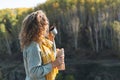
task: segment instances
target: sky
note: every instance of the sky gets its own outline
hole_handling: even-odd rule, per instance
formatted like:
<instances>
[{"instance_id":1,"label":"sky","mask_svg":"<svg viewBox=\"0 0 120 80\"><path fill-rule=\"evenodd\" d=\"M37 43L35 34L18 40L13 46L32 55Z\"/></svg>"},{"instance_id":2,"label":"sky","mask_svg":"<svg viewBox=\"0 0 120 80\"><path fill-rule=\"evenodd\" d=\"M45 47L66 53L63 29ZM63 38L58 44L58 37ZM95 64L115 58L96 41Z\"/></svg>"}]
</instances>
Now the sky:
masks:
<instances>
[{"instance_id":1,"label":"sky","mask_svg":"<svg viewBox=\"0 0 120 80\"><path fill-rule=\"evenodd\" d=\"M28 7L33 7L40 3L44 3L46 0L0 0L0 9L11 8L22 8L20 7L24 8L22 7L30 8Z\"/></svg>"}]
</instances>

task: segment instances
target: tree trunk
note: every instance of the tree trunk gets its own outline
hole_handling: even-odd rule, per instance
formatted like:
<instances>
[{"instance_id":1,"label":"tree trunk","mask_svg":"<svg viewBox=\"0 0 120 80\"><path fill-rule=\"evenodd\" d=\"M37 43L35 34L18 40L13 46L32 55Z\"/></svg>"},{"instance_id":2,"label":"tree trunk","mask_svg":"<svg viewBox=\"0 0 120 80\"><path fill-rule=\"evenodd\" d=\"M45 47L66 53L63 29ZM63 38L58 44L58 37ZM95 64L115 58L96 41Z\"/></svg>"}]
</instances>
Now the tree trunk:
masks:
<instances>
[{"instance_id":1,"label":"tree trunk","mask_svg":"<svg viewBox=\"0 0 120 80\"><path fill-rule=\"evenodd\" d=\"M100 51L97 49L99 49L98 38L98 25L97 23L95 30L95 36L96 48L96 52Z\"/></svg>"},{"instance_id":2,"label":"tree trunk","mask_svg":"<svg viewBox=\"0 0 120 80\"><path fill-rule=\"evenodd\" d=\"M92 50L95 51L94 40L93 42L93 38L92 34L93 36L91 26L89 26L89 29L88 27L90 34L89 33L90 37L90 43L92 47Z\"/></svg>"},{"instance_id":3,"label":"tree trunk","mask_svg":"<svg viewBox=\"0 0 120 80\"><path fill-rule=\"evenodd\" d=\"M9 55L12 55L12 51L11 50L9 41L5 33L4 37L5 35L6 44L7 50Z\"/></svg>"}]
</instances>

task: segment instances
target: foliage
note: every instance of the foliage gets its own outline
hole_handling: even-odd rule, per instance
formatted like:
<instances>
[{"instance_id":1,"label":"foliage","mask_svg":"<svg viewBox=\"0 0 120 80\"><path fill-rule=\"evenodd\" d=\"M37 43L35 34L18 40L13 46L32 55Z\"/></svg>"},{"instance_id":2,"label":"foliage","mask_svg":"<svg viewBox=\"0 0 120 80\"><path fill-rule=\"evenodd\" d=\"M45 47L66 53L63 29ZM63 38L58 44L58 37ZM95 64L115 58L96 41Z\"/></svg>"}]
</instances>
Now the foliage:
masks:
<instances>
[{"instance_id":1,"label":"foliage","mask_svg":"<svg viewBox=\"0 0 120 80\"><path fill-rule=\"evenodd\" d=\"M120 21L119 17L120 13L119 5L120 1L118 0L48 0L45 4L39 5L36 8L35 6L35 10L37 10L41 9L45 11L46 12L52 26L54 24L56 25L58 30L59 30L58 36L56 36L56 39L57 43L60 47L64 46L65 47L69 47L67 46L71 45L71 48L75 48L76 49L81 47L82 48L88 48L93 50L94 51L98 52L105 49L109 49L109 48L113 49L114 46L111 44L113 44L112 39L114 35L113 36L112 31L114 31L110 24L116 20L116 21ZM79 22L77 26L76 24L75 21L78 17ZM67 44L69 45L66 45Z\"/></svg>"},{"instance_id":2,"label":"foliage","mask_svg":"<svg viewBox=\"0 0 120 80\"><path fill-rule=\"evenodd\" d=\"M90 49L96 52L100 52L102 50L108 49L119 50L120 47L118 47L119 41L119 31L118 27L116 28L113 26L117 26L119 25L115 25L114 22L115 21L119 22L120 20L120 1L118 0L47 0L47 2L46 3L37 5L35 8L26 8L8 9L0 10L1 15L0 16L0 32L1 40L0 42L3 44L7 43L4 47L4 49L8 49L6 53L12 54L12 50L19 51L19 44L18 35L21 28L21 24L24 17L31 12L34 11L41 9L44 10L48 17L50 22L50 25L56 25L57 28L59 33L58 34L56 37L57 48L58 47L62 47L70 49L75 49L81 48ZM3 40L4 42L4 43L2 42ZM12 45L15 44L14 46Z\"/></svg>"},{"instance_id":3,"label":"foliage","mask_svg":"<svg viewBox=\"0 0 120 80\"><path fill-rule=\"evenodd\" d=\"M66 75L65 80L75 80L75 79L73 75Z\"/></svg>"},{"instance_id":4,"label":"foliage","mask_svg":"<svg viewBox=\"0 0 120 80\"><path fill-rule=\"evenodd\" d=\"M15 9L8 9L0 10L1 15L0 16L0 46L1 44L0 48L0 52L5 54L6 53L10 54L11 55L13 53L19 53L20 51L19 43L18 40L19 42L18 38L18 34L20 30L21 23L23 19L24 16L28 14L28 12L29 12L33 9L29 8L19 8Z\"/></svg>"}]
</instances>

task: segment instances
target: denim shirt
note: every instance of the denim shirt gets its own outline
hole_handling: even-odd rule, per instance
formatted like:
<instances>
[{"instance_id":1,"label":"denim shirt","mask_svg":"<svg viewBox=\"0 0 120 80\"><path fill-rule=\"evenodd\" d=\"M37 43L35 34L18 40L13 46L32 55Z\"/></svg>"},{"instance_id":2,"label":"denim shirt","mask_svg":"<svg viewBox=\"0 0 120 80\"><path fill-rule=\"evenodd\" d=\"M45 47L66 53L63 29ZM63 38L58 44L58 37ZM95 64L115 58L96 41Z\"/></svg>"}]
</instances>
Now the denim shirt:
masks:
<instances>
[{"instance_id":1,"label":"denim shirt","mask_svg":"<svg viewBox=\"0 0 120 80\"><path fill-rule=\"evenodd\" d=\"M31 44L23 49L23 58L24 64L26 75L26 76L25 80L46 80L45 77L45 75L49 73L52 69L52 64L50 63L43 65L42 62L40 51L41 53L41 51L38 43L34 42L31 42ZM55 42L54 44L54 51L56 49Z\"/></svg>"}]
</instances>

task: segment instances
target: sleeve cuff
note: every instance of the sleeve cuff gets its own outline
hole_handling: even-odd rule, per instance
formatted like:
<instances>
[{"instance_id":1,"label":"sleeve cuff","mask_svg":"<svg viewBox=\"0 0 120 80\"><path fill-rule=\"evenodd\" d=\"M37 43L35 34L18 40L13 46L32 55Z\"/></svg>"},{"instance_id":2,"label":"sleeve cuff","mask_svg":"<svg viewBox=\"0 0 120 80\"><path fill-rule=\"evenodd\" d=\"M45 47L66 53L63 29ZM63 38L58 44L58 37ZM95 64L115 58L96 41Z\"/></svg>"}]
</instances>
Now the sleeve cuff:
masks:
<instances>
[{"instance_id":1,"label":"sleeve cuff","mask_svg":"<svg viewBox=\"0 0 120 80\"><path fill-rule=\"evenodd\" d=\"M49 73L52 69L52 64L50 63L46 64L45 64L43 68L45 73Z\"/></svg>"}]
</instances>

